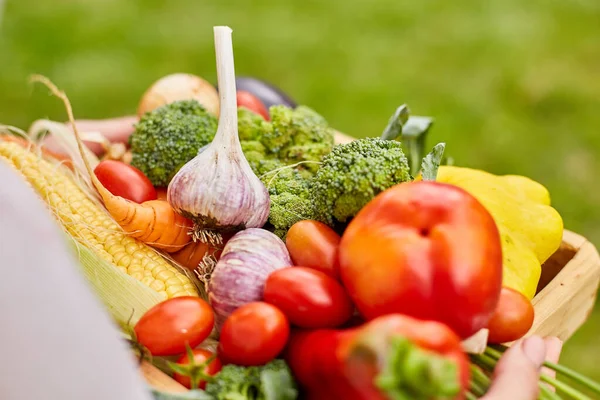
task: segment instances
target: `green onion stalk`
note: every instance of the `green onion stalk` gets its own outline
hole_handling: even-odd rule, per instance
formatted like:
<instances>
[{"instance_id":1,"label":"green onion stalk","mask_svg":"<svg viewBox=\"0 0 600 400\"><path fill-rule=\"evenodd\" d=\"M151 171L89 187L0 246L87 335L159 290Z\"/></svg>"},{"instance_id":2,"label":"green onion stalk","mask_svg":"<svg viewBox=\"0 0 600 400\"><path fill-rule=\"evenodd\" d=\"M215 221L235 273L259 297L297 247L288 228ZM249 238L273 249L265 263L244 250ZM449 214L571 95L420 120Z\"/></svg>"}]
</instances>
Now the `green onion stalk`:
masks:
<instances>
[{"instance_id":1,"label":"green onion stalk","mask_svg":"<svg viewBox=\"0 0 600 400\"><path fill-rule=\"evenodd\" d=\"M585 376L562 365L550 362L544 362L543 366L554 371L559 375L572 383L568 384L558 379L543 373L540 375L539 386L540 390L538 399L542 400L565 400L569 399L578 400L591 400L595 398L600 398L600 384ZM466 397L468 400L481 398L485 395L491 384L491 376L497 363L508 347L500 345L488 346L482 354L471 355L471 379L468 392Z\"/></svg>"}]
</instances>

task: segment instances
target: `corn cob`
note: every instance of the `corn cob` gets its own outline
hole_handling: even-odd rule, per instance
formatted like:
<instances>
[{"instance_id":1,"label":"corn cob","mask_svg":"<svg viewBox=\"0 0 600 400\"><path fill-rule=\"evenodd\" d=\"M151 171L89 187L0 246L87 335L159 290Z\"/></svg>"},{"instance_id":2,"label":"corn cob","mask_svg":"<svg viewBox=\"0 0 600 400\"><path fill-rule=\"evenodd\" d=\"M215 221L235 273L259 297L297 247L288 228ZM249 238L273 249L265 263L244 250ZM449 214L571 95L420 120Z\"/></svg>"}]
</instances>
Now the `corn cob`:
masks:
<instances>
[{"instance_id":1,"label":"corn cob","mask_svg":"<svg viewBox=\"0 0 600 400\"><path fill-rule=\"evenodd\" d=\"M72 178L61 172L58 168L18 143L0 140L0 159L6 161L22 175L32 186L47 204L65 230L74 238L97 253L99 257L109 262L121 271L138 280L160 294L164 299L186 295L198 296L195 286L190 279L144 243L126 235L114 220L78 186Z\"/></svg>"}]
</instances>

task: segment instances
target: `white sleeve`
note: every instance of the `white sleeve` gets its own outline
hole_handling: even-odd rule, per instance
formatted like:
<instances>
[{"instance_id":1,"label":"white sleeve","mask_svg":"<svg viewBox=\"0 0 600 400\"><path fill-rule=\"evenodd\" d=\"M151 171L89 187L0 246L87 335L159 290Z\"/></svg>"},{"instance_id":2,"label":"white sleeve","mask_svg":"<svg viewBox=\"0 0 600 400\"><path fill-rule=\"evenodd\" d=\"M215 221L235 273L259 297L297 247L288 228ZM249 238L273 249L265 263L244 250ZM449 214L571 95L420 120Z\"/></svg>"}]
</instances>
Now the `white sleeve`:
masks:
<instances>
[{"instance_id":1,"label":"white sleeve","mask_svg":"<svg viewBox=\"0 0 600 400\"><path fill-rule=\"evenodd\" d=\"M78 268L77 263L52 216L32 189L0 160L0 354L2 358L0 365L0 400L29 400L33 399L56 400L150 400L151 396L144 384L132 355L106 311L94 295Z\"/></svg>"}]
</instances>

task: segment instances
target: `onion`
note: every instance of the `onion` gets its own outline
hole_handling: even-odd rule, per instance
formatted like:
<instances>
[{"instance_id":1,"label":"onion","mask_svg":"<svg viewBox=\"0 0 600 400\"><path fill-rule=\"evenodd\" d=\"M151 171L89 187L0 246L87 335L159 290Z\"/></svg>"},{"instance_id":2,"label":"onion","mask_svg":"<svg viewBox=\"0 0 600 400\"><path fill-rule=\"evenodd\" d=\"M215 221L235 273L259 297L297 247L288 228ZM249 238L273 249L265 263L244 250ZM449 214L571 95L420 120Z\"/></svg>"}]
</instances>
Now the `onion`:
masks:
<instances>
[{"instance_id":1,"label":"onion","mask_svg":"<svg viewBox=\"0 0 600 400\"><path fill-rule=\"evenodd\" d=\"M164 77L155 82L143 95L138 108L137 114L140 117L145 113L172 102L180 100L196 100L209 112L219 117L219 96L215 87L207 81L195 75L183 73L175 73Z\"/></svg>"},{"instance_id":2,"label":"onion","mask_svg":"<svg viewBox=\"0 0 600 400\"><path fill-rule=\"evenodd\" d=\"M277 236L269 231L258 228L249 228L234 235L226 244L212 274L209 285L208 294L209 301L215 312L216 318L216 326L219 330L226 318L236 309L244 304L262 299L265 282L267 278L273 271L293 265L286 247L282 240Z\"/></svg>"}]
</instances>

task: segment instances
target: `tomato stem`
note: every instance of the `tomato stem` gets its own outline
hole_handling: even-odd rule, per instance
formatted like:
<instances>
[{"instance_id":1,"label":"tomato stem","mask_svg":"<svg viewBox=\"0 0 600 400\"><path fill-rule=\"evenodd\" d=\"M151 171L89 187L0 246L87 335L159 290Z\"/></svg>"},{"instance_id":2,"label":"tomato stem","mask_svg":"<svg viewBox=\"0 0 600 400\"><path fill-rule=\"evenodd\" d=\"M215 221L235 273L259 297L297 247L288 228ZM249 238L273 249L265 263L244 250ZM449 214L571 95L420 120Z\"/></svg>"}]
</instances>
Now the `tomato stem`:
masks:
<instances>
[{"instance_id":1,"label":"tomato stem","mask_svg":"<svg viewBox=\"0 0 600 400\"><path fill-rule=\"evenodd\" d=\"M470 392L467 392L466 395L466 399L469 400L476 400L480 397L478 396L477 396Z\"/></svg>"},{"instance_id":2,"label":"tomato stem","mask_svg":"<svg viewBox=\"0 0 600 400\"><path fill-rule=\"evenodd\" d=\"M386 393L391 397L398 398L409 394L410 398L453 397L460 392L460 384L458 378L458 368L454 362L433 353L417 347L410 341L402 337L393 337L388 344L383 345L388 348L380 349L381 344L376 338L366 337L362 347L358 347L355 351L362 350L367 354L374 351L381 350L386 356L383 367L375 382L376 386Z\"/></svg>"}]
</instances>

